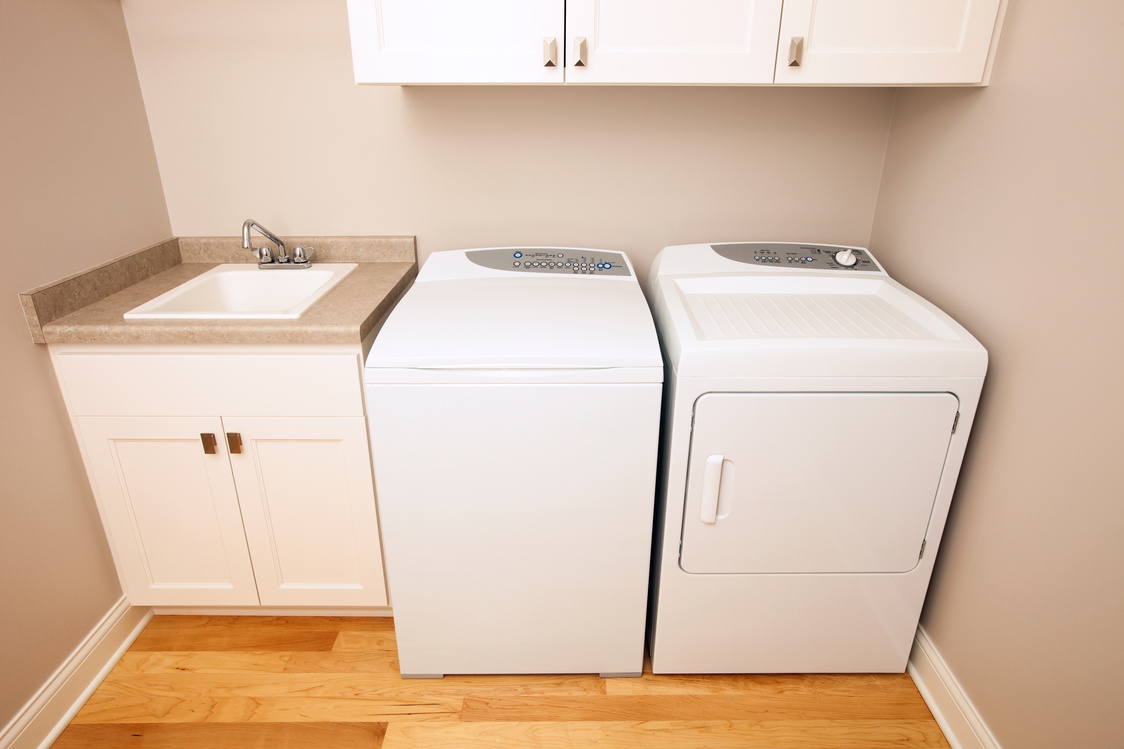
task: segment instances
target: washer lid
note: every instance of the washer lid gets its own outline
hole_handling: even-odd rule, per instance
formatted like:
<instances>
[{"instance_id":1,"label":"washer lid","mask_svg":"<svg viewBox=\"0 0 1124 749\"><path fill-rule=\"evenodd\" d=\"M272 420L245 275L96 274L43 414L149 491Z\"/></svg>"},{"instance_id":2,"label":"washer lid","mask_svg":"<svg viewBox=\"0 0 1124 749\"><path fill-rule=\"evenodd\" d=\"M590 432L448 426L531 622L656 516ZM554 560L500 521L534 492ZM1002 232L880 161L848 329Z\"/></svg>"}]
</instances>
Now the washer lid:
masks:
<instances>
[{"instance_id":1,"label":"washer lid","mask_svg":"<svg viewBox=\"0 0 1124 749\"><path fill-rule=\"evenodd\" d=\"M406 293L379 332L367 358L366 382L406 382L553 381L601 382L605 381L662 382L662 362L653 320L637 282L617 279L576 276L534 276L513 274L509 277L455 279L418 282Z\"/></svg>"}]
</instances>

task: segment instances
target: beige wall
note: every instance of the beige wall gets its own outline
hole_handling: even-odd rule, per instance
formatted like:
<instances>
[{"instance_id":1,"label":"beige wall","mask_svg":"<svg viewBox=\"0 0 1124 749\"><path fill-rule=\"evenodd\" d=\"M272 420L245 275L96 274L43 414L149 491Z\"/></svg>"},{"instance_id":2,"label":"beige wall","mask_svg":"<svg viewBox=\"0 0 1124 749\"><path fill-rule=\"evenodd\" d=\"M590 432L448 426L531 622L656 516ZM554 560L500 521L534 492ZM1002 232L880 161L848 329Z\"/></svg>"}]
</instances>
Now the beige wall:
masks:
<instances>
[{"instance_id":1,"label":"beige wall","mask_svg":"<svg viewBox=\"0 0 1124 749\"><path fill-rule=\"evenodd\" d=\"M924 627L1004 747L1012 749L1120 746L1124 692L1124 478L1119 451L1124 444L1124 306L1121 301L1124 282L1124 95L1124 6L1116 0L1058 3L1051 0L1020 0L1010 5L991 84L987 90L911 90L898 95L871 245L894 275L960 319L989 349L991 361L987 384L923 620Z\"/></svg>"},{"instance_id":2,"label":"beige wall","mask_svg":"<svg viewBox=\"0 0 1124 749\"><path fill-rule=\"evenodd\" d=\"M0 728L27 702L120 597L120 589L44 346L32 344L16 294L169 236L170 228L121 10L117 0L4 0L0 5L0 243L4 265L0 277L0 357L4 381L0 393L0 617Z\"/></svg>"},{"instance_id":3,"label":"beige wall","mask_svg":"<svg viewBox=\"0 0 1124 749\"><path fill-rule=\"evenodd\" d=\"M283 234L417 234L420 252L497 244L561 244L626 250L645 271L657 251L667 244L715 240L798 238L861 243L868 239L892 103L891 90L774 90L758 88L359 87L353 83L345 2L316 0L195 0L123 0L175 234L235 234L248 216Z\"/></svg>"}]
</instances>

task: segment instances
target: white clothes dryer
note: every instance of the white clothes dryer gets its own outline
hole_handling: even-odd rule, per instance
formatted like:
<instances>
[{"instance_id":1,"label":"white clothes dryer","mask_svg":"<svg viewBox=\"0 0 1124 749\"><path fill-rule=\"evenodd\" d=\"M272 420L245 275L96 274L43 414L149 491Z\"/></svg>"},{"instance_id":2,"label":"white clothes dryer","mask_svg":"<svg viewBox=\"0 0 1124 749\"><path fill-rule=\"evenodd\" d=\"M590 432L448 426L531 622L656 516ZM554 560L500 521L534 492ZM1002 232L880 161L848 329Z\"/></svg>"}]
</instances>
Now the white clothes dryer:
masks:
<instances>
[{"instance_id":1,"label":"white clothes dryer","mask_svg":"<svg viewBox=\"0 0 1124 749\"><path fill-rule=\"evenodd\" d=\"M968 332L940 310L890 278L866 249L796 243L732 243L666 247L655 260L648 289L668 368L650 631L651 664L656 673L900 672L905 669L986 371L987 352Z\"/></svg>"},{"instance_id":2,"label":"white clothes dryer","mask_svg":"<svg viewBox=\"0 0 1124 749\"><path fill-rule=\"evenodd\" d=\"M402 676L429 677L453 673L599 673L603 675L638 675L642 672L663 369L654 323L630 263L622 253L574 248L490 248L434 253L378 333L365 364L365 391L384 551Z\"/></svg>"}]
</instances>

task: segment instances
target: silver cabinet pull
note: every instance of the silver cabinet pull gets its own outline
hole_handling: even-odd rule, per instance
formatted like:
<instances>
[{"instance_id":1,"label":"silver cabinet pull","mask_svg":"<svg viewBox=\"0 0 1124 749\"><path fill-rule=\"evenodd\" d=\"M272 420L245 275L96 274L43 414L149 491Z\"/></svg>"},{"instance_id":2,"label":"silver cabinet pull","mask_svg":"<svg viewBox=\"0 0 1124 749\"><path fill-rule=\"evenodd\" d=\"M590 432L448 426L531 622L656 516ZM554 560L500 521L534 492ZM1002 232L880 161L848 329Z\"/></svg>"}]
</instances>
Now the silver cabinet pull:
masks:
<instances>
[{"instance_id":1,"label":"silver cabinet pull","mask_svg":"<svg viewBox=\"0 0 1124 749\"><path fill-rule=\"evenodd\" d=\"M546 37L543 41L543 63L544 67L554 67L557 65L558 51L557 39L554 37Z\"/></svg>"},{"instance_id":2,"label":"silver cabinet pull","mask_svg":"<svg viewBox=\"0 0 1124 749\"><path fill-rule=\"evenodd\" d=\"M588 46L586 37L576 37L574 41L574 47L575 59L574 66L587 66Z\"/></svg>"},{"instance_id":3,"label":"silver cabinet pull","mask_svg":"<svg viewBox=\"0 0 1124 749\"><path fill-rule=\"evenodd\" d=\"M804 42L804 37L791 37L788 55L788 66L793 67L799 67L801 64Z\"/></svg>"},{"instance_id":4,"label":"silver cabinet pull","mask_svg":"<svg viewBox=\"0 0 1124 749\"><path fill-rule=\"evenodd\" d=\"M200 436L205 454L216 454L217 442L215 434L211 433L201 433Z\"/></svg>"},{"instance_id":5,"label":"silver cabinet pull","mask_svg":"<svg viewBox=\"0 0 1124 749\"><path fill-rule=\"evenodd\" d=\"M232 454L241 454L242 450L242 440L239 433L226 433L229 451Z\"/></svg>"}]
</instances>

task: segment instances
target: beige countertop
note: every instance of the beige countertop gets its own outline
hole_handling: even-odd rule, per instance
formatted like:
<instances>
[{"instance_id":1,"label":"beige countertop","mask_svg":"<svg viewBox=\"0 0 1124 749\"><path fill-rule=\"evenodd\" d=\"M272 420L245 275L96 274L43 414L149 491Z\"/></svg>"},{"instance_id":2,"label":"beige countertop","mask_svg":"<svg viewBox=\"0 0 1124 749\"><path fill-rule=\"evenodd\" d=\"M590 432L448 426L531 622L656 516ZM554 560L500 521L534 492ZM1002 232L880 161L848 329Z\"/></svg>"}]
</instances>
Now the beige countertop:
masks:
<instances>
[{"instance_id":1,"label":"beige countertop","mask_svg":"<svg viewBox=\"0 0 1124 749\"><path fill-rule=\"evenodd\" d=\"M123 314L223 262L242 262L245 254L214 252L215 241L204 247L206 240L172 240L21 295L33 339L41 343L157 344L359 344L403 292L418 272L413 237L352 238L349 246L313 259L325 262L358 262L358 267L295 320L125 320ZM201 257L215 262L189 262ZM381 242L375 250L359 245L370 245ZM216 241L230 244L226 237ZM320 237L320 244L332 244Z\"/></svg>"}]
</instances>

